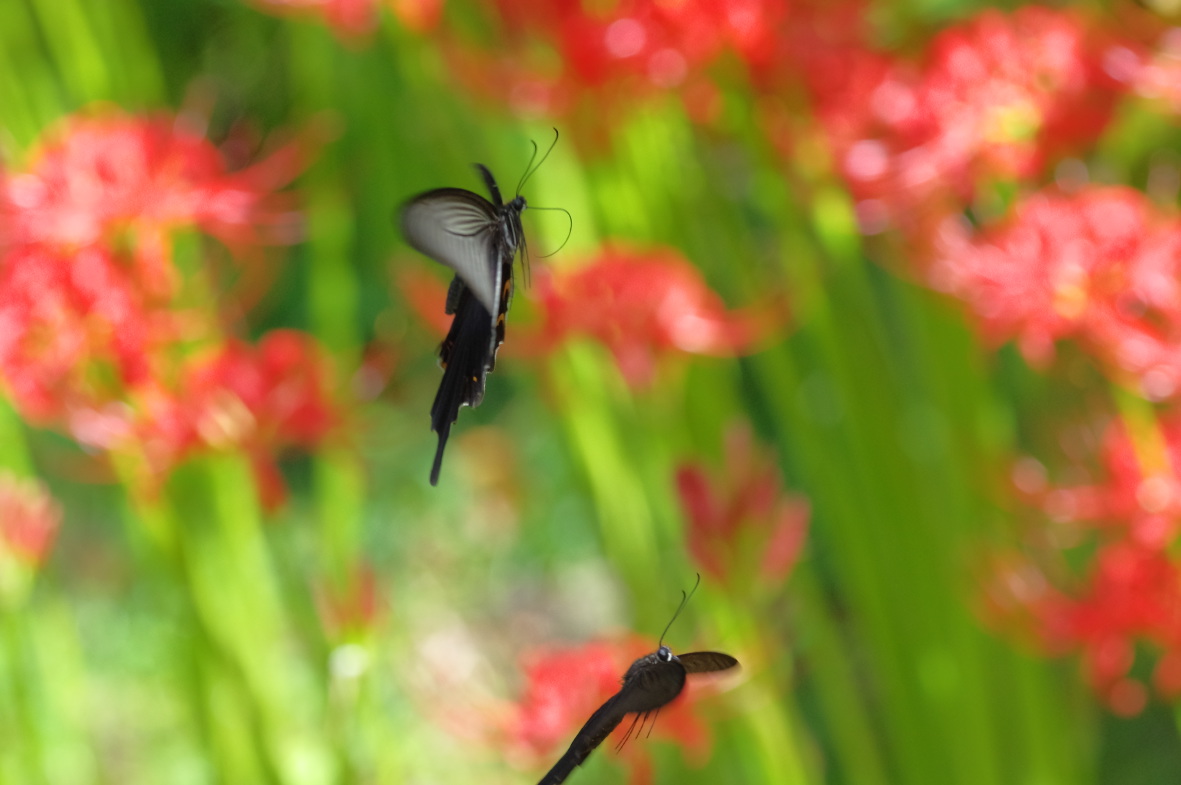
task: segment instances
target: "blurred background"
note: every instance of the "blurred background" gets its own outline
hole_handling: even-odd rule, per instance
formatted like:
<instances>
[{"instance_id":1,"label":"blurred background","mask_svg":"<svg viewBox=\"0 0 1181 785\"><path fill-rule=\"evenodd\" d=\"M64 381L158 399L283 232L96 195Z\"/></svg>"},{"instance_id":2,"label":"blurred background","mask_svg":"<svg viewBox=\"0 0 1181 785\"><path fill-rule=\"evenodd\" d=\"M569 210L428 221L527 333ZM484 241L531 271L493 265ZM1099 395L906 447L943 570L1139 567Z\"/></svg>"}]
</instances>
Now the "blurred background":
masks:
<instances>
[{"instance_id":1,"label":"blurred background","mask_svg":"<svg viewBox=\"0 0 1181 785\"><path fill-rule=\"evenodd\" d=\"M16 783L533 783L543 776L635 657L651 651L697 572L702 584L664 639L676 652L715 648L741 660L740 673L694 679L650 733L614 750L627 724L570 777L575 783L1144 784L1181 779L1176 702L1181 690L1181 417L1181 137L1181 9L1168 0L1001 6L957 0L4 0L0 23L0 781ZM557 130L557 144L520 190L531 206L523 215L530 248L483 406L460 412L436 489L426 482L436 440L429 427L449 270L405 247L394 220L401 202L430 187L483 189L472 163L488 165L508 198Z\"/></svg>"}]
</instances>

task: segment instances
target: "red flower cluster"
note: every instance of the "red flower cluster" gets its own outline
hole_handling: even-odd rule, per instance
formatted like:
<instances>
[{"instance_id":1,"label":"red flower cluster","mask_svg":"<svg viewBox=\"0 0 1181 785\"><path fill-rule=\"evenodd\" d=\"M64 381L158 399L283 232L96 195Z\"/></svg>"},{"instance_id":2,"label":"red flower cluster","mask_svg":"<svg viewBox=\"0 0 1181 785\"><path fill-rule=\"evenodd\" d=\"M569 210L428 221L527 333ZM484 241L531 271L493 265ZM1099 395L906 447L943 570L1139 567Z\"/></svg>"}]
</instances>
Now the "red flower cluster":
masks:
<instances>
[{"instance_id":1,"label":"red flower cluster","mask_svg":"<svg viewBox=\"0 0 1181 785\"><path fill-rule=\"evenodd\" d=\"M1150 645L1157 653L1154 681L1159 691L1169 699L1181 696L1181 673L1177 672L1181 657L1181 568L1164 551L1127 542L1116 542L1102 546L1095 557L1094 566L1075 596L1049 591L1034 609L1047 644L1054 650L1080 649L1087 675L1096 692L1105 699L1114 711L1126 715L1138 713L1144 706L1147 691L1130 674L1138 643Z\"/></svg>"},{"instance_id":2,"label":"red flower cluster","mask_svg":"<svg viewBox=\"0 0 1181 785\"><path fill-rule=\"evenodd\" d=\"M643 386L652 380L659 354L673 351L716 356L732 356L748 352L771 335L786 319L786 306L780 302L760 311L727 312L720 298L707 285L696 268L676 252L667 249L643 253L607 245L585 266L538 276L538 295L545 319L545 334L551 343L577 336L591 337L611 350L623 376L632 386Z\"/></svg>"},{"instance_id":3,"label":"red flower cluster","mask_svg":"<svg viewBox=\"0 0 1181 785\"><path fill-rule=\"evenodd\" d=\"M22 414L35 422L63 427L82 443L105 449L129 449L141 453L151 476L158 478L195 446L233 445L248 449L262 472L264 453L288 444L306 445L323 435L329 420L324 369L307 339L288 333L274 333L255 351L233 341L222 345L214 304L197 298L171 255L177 232L197 230L217 238L240 255L259 245L297 240L295 218L287 199L272 192L299 172L302 150L294 143L247 169L230 172L215 147L172 117L144 118L108 113L70 118L50 135L27 171L9 175L2 195L4 239L0 250L0 383ZM200 348L212 346L217 360L199 360ZM274 477L262 486L266 498L275 500Z\"/></svg>"},{"instance_id":4,"label":"red flower cluster","mask_svg":"<svg viewBox=\"0 0 1181 785\"><path fill-rule=\"evenodd\" d=\"M143 383L150 376L152 361L162 347L176 341L182 315L164 307L164 298L153 297L126 262L105 246L90 246L73 249L40 244L16 245L0 261L0 379L13 401L27 418L42 423L64 420L69 411L86 407L101 408L127 387Z\"/></svg>"},{"instance_id":5,"label":"red flower cluster","mask_svg":"<svg viewBox=\"0 0 1181 785\"><path fill-rule=\"evenodd\" d=\"M524 694L506 724L508 752L525 767L534 769L553 764L564 751L582 725L601 704L619 690L622 675L634 660L651 652L651 644L638 639L608 643L593 642L574 648L536 652L526 658L525 670L527 683ZM662 710L652 732L675 742L696 760L707 754L710 742L707 725L691 711L694 702L692 679L678 697ZM651 775L646 745L633 739L622 749L622 756L630 771L629 782L646 782ZM603 745L600 753L619 744L632 721L629 716Z\"/></svg>"},{"instance_id":6,"label":"red flower cluster","mask_svg":"<svg viewBox=\"0 0 1181 785\"><path fill-rule=\"evenodd\" d=\"M139 285L151 296L171 296L177 283L167 243L170 231L193 226L238 249L251 244L289 242L295 239L289 207L271 192L290 181L300 169L302 152L295 144L282 149L263 162L237 172L228 172L219 151L199 134L186 128L182 119L168 116L134 117L111 111L69 118L44 141L29 171L10 176L4 195L14 241L66 250L98 245L122 250L121 262L128 266Z\"/></svg>"},{"instance_id":7,"label":"red flower cluster","mask_svg":"<svg viewBox=\"0 0 1181 785\"><path fill-rule=\"evenodd\" d=\"M61 508L41 484L35 481L19 479L7 472L0 472L0 572L4 569L6 558L11 557L26 565L36 567L42 563L56 535L62 516ZM0 575L0 584L6 583Z\"/></svg>"},{"instance_id":8,"label":"red flower cluster","mask_svg":"<svg viewBox=\"0 0 1181 785\"><path fill-rule=\"evenodd\" d=\"M1015 336L1026 358L1042 365L1053 357L1055 340L1071 337L1099 358L1117 378L1132 376L1148 399L1161 400L1175 396L1181 380L1181 221L1161 215L1140 192L1124 188L1091 188L1072 196L1049 193L1038 194L1019 202L1010 219L973 240L946 234L930 276L934 286L954 293L967 302L989 338L998 342Z\"/></svg>"},{"instance_id":9,"label":"red flower cluster","mask_svg":"<svg viewBox=\"0 0 1181 785\"><path fill-rule=\"evenodd\" d=\"M1122 422L1116 421L1107 428L1102 447L1103 484L1056 488L1038 495L1042 508L1052 520L1060 523L1089 524L1106 535L1128 540L1142 547L1161 550L1166 550L1181 532L1181 420L1175 417L1159 423L1160 455L1144 454L1144 446L1140 445L1140 453Z\"/></svg>"},{"instance_id":10,"label":"red flower cluster","mask_svg":"<svg viewBox=\"0 0 1181 785\"><path fill-rule=\"evenodd\" d=\"M728 0L724 2L692 0L676 3L661 3L650 0L627 0L612 7L610 14L596 14L585 9L582 3L554 3L546 7L497 0L502 18L512 34L528 31L556 41L574 81L587 87L600 87L638 76L657 87L672 87L682 82L690 71L708 64L727 48L738 53L745 59L767 59L775 47L774 31L788 11L784 0Z\"/></svg>"},{"instance_id":11,"label":"red flower cluster","mask_svg":"<svg viewBox=\"0 0 1181 785\"><path fill-rule=\"evenodd\" d=\"M201 316L178 309L180 277L171 257L171 236L177 229L198 228L234 247L293 240L289 207L269 193L298 171L298 152L292 146L250 169L227 173L214 146L167 117L140 118L111 113L71 118L50 135L28 171L8 177L2 199L7 236L0 265L0 377L24 415L41 422L63 419L69 410L86 404L98 409L159 371L155 367L160 350L199 330Z\"/></svg>"},{"instance_id":12,"label":"red flower cluster","mask_svg":"<svg viewBox=\"0 0 1181 785\"><path fill-rule=\"evenodd\" d=\"M470 42L453 40L445 48L456 76L476 92L498 96L519 110L540 113L580 113L590 123L602 124L622 103L676 89L693 110L711 111L717 94L704 72L726 52L734 52L745 62L762 63L772 58L778 46L778 33L789 10L786 0L686 0L674 4L650 0L627 0L615 4L605 13L579 2L525 3L496 0L511 55L474 49ZM554 70L551 56L530 45L540 41L557 48L561 64Z\"/></svg>"},{"instance_id":13,"label":"red flower cluster","mask_svg":"<svg viewBox=\"0 0 1181 785\"><path fill-rule=\"evenodd\" d=\"M284 486L271 457L289 447L311 449L321 443L339 421L329 390L331 375L326 357L310 337L294 330L276 330L265 335L255 347L232 338L207 357L188 360L183 370L183 378L173 391L159 388L142 394L143 417L134 424L133 439L145 455L144 468L156 479L190 454L204 450L242 449L251 457L262 502L272 509L284 499Z\"/></svg>"},{"instance_id":14,"label":"red flower cluster","mask_svg":"<svg viewBox=\"0 0 1181 785\"><path fill-rule=\"evenodd\" d=\"M863 231L878 232L893 222L906 222L905 229L930 228L929 211L939 214L958 209L974 195L980 183L991 179L1026 178L1041 172L1050 158L1094 140L1108 123L1116 97L1129 86L1112 78L1102 66L1109 51L1076 15L1028 5L1009 15L990 9L968 22L938 34L919 67L870 53L858 53L834 73L843 75L835 89L827 75L813 89L819 118L825 126L840 169L857 199Z\"/></svg>"},{"instance_id":15,"label":"red flower cluster","mask_svg":"<svg viewBox=\"0 0 1181 785\"><path fill-rule=\"evenodd\" d=\"M1053 653L1081 652L1088 680L1114 711L1125 715L1140 712L1147 699L1147 690L1130 674L1138 651L1155 659L1154 681L1158 692L1169 698L1181 697L1181 565L1172 553L1181 520L1181 419L1175 416L1161 424L1158 434L1145 434L1137 445L1122 422L1111 424L1105 436L1102 453L1104 482L1095 485L1047 488L1026 481L1023 490L1060 527L1082 527L1091 537L1069 536L1055 539L1096 547L1083 576L1053 580L1030 563L1018 569L1009 564L994 572L990 611L1003 623L1028 627L1044 648Z\"/></svg>"},{"instance_id":16,"label":"red flower cluster","mask_svg":"<svg viewBox=\"0 0 1181 785\"><path fill-rule=\"evenodd\" d=\"M683 511L689 522L688 547L696 562L710 575L723 583L732 584L736 578L754 575L768 583L780 583L798 560L807 532L810 506L801 498L783 495L778 468L770 455L757 448L748 426L733 426L727 434L723 474L716 485L711 483L706 469L695 463L682 464L675 476Z\"/></svg>"},{"instance_id":17,"label":"red flower cluster","mask_svg":"<svg viewBox=\"0 0 1181 785\"><path fill-rule=\"evenodd\" d=\"M609 697L620 688L620 675L628 668L617 648L601 642L593 642L574 648L536 652L528 656L524 665L526 687L507 729L510 743L518 756L541 758L550 754L564 742L568 743L581 724Z\"/></svg>"}]
</instances>

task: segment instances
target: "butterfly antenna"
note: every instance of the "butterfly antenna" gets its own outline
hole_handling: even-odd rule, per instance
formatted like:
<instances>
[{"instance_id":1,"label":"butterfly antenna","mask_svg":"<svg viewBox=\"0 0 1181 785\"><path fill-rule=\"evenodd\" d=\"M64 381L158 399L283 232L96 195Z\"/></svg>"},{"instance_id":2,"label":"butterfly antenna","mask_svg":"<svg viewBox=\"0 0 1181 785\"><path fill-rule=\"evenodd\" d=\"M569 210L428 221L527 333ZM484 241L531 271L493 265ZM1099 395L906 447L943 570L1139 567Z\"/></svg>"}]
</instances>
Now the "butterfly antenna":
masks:
<instances>
[{"instance_id":1,"label":"butterfly antenna","mask_svg":"<svg viewBox=\"0 0 1181 785\"><path fill-rule=\"evenodd\" d=\"M538 147L535 141L530 140L530 143L533 149L529 162L515 191L515 195L519 195L526 179L528 178L533 162L536 158L538 151Z\"/></svg>"},{"instance_id":2,"label":"butterfly antenna","mask_svg":"<svg viewBox=\"0 0 1181 785\"><path fill-rule=\"evenodd\" d=\"M547 151L541 158L534 167L532 164L532 157L530 163L517 188L517 195L519 195L521 190L527 181L540 167L548 157L558 140L559 134L556 128L553 128L555 135L554 139ZM537 149L536 143L532 142L534 149L534 157Z\"/></svg>"},{"instance_id":3,"label":"butterfly antenna","mask_svg":"<svg viewBox=\"0 0 1181 785\"><path fill-rule=\"evenodd\" d=\"M698 572L696 576L696 581L691 591L687 595L682 589L682 600L670 621L662 633L658 644L658 648L663 645L663 638L678 616L685 606L688 600L696 590L700 583L700 575Z\"/></svg>"},{"instance_id":4,"label":"butterfly antenna","mask_svg":"<svg viewBox=\"0 0 1181 785\"><path fill-rule=\"evenodd\" d=\"M560 211L566 214L568 221L568 232L562 244L554 251L544 255L539 258L547 258L556 254L567 244L572 234L573 222L569 211L564 208L556 207L541 207L529 206L530 210Z\"/></svg>"}]
</instances>

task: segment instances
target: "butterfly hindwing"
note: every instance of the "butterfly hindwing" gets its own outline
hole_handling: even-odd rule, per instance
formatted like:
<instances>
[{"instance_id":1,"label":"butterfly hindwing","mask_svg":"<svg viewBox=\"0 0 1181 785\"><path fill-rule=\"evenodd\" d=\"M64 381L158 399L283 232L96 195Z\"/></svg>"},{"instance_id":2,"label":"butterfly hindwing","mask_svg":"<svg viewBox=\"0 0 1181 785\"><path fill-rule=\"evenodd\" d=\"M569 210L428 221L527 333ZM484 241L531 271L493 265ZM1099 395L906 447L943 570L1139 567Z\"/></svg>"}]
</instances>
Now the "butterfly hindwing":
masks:
<instances>
[{"instance_id":1,"label":"butterfly hindwing","mask_svg":"<svg viewBox=\"0 0 1181 785\"><path fill-rule=\"evenodd\" d=\"M494 362L495 352L488 347L495 339L496 332L488 312L468 288L463 288L458 295L454 319L448 334L440 346L440 361L444 368L443 376L431 409L432 430L438 434L438 445L430 477L432 486L437 484L444 450L451 426L458 417L459 409L466 405L474 407L481 403L484 395L486 374Z\"/></svg>"}]
</instances>

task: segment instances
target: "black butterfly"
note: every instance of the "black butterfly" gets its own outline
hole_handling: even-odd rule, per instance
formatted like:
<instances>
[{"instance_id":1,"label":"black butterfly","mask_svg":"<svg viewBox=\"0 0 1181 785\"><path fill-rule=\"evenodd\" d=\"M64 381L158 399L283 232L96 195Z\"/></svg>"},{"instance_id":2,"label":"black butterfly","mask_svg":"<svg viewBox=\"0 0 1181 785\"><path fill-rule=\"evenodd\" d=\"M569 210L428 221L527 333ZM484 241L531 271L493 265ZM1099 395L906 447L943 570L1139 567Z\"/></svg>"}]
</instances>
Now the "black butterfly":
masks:
<instances>
[{"instance_id":1,"label":"black butterfly","mask_svg":"<svg viewBox=\"0 0 1181 785\"><path fill-rule=\"evenodd\" d=\"M478 406L484 397L486 373L494 369L498 347L504 341L506 316L513 292L513 263L518 248L528 257L520 216L528 205L519 191L534 170L532 159L513 199L505 204L492 173L482 164L475 165L489 191L491 201L471 191L458 188L442 188L426 192L409 200L401 209L401 229L409 245L456 272L448 290L445 313L455 315L450 330L439 347L439 357L445 372L431 409L432 430L438 434L438 445L430 476L431 485L437 484L447 437L462 405Z\"/></svg>"},{"instance_id":2,"label":"black butterfly","mask_svg":"<svg viewBox=\"0 0 1181 785\"><path fill-rule=\"evenodd\" d=\"M560 785L621 722L628 713L636 715L618 747L624 745L639 722L641 731L648 717L676 698L682 690L688 674L727 670L738 665L737 659L727 654L709 651L675 655L662 643L663 633L657 651L634 661L623 677L621 689L594 712L575 737L567 751L542 779L538 785ZM673 621L688 599L683 593L682 603L674 615Z\"/></svg>"}]
</instances>

